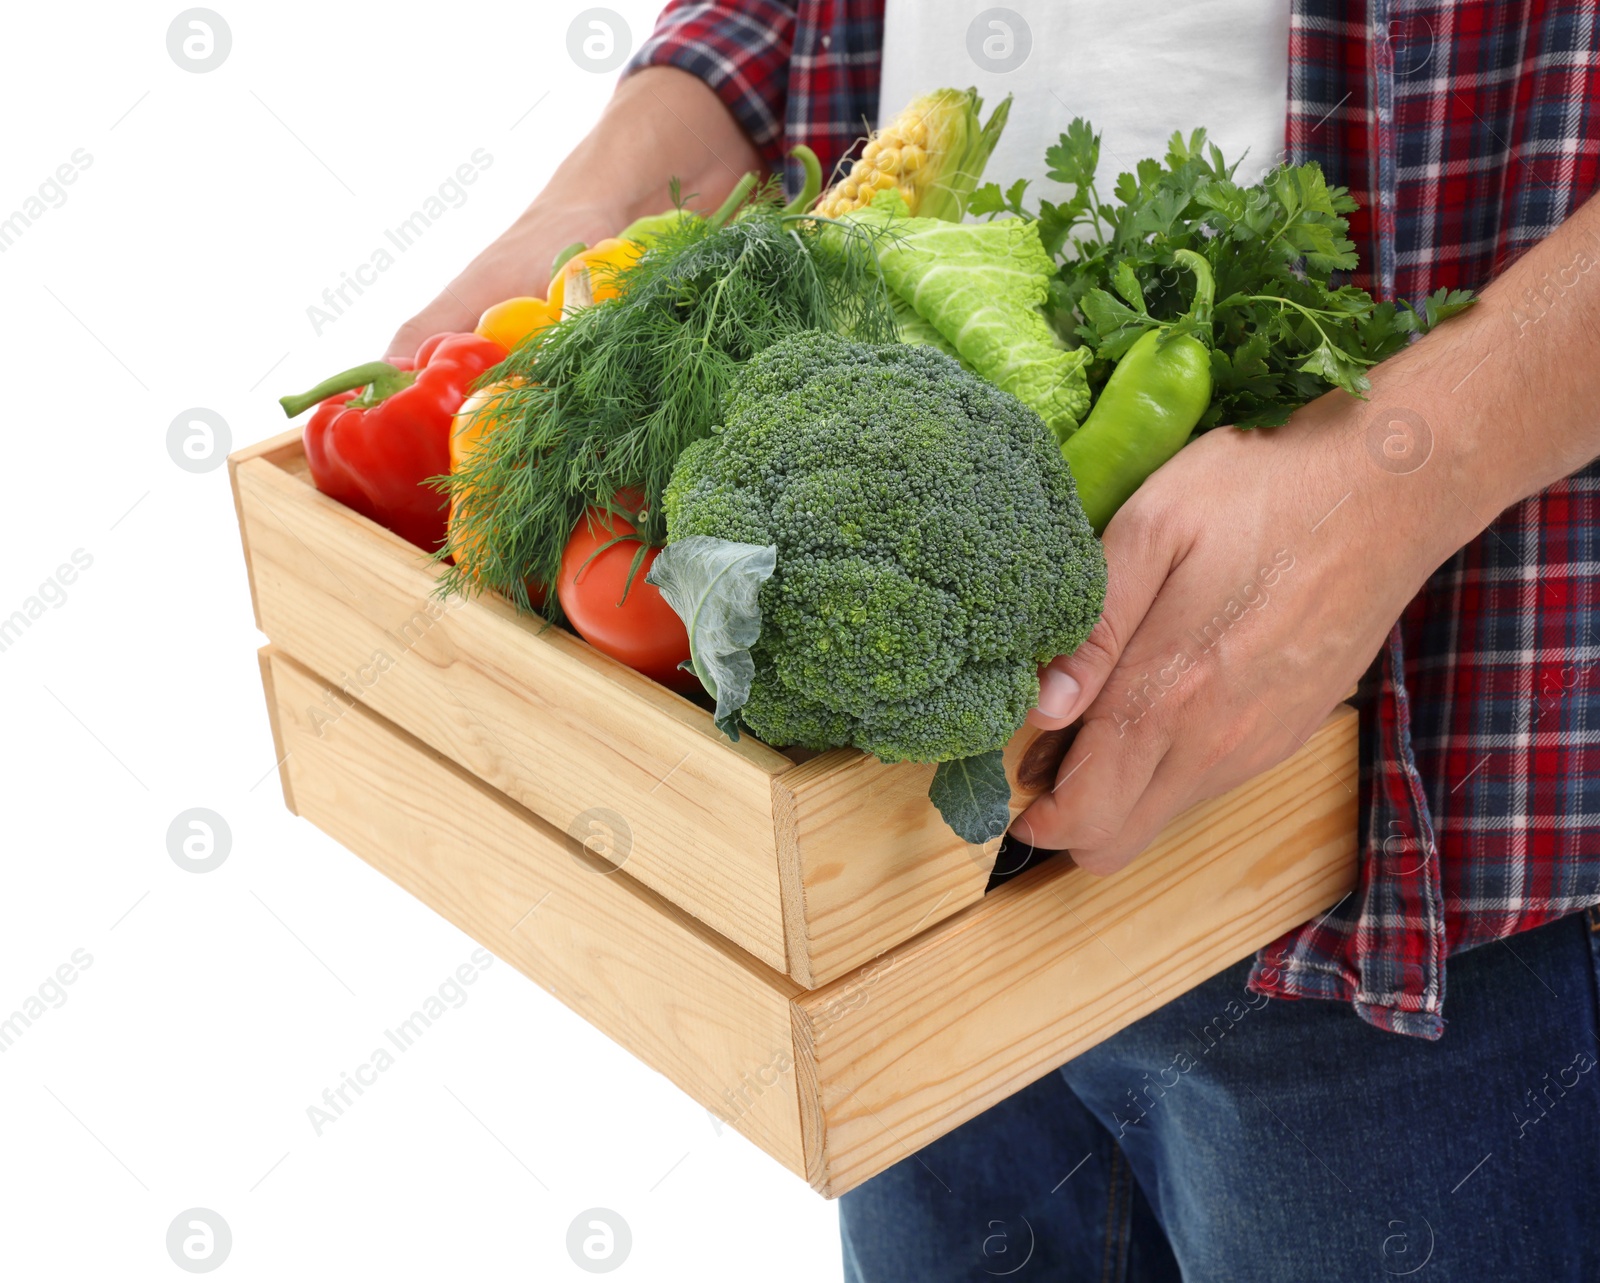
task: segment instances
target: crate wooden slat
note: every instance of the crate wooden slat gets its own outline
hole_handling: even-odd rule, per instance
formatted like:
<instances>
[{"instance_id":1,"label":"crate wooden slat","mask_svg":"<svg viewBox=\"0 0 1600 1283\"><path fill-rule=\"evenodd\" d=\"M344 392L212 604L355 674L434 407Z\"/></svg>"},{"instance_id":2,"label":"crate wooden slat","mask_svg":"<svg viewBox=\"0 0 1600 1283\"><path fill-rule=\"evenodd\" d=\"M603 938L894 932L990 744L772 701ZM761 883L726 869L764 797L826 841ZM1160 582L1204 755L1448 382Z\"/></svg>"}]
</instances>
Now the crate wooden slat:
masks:
<instances>
[{"instance_id":1,"label":"crate wooden slat","mask_svg":"<svg viewBox=\"0 0 1600 1283\"><path fill-rule=\"evenodd\" d=\"M616 871L558 829L359 701L332 721L312 716L323 679L270 647L262 668L289 805L518 968L828 1196L840 1194L1343 897L1355 880L1355 715L1341 708L1298 755L1224 797L1189 810L1129 869L1095 880L1063 860L1046 863L821 987L808 990L733 944L632 877L632 860Z\"/></svg>"},{"instance_id":2,"label":"crate wooden slat","mask_svg":"<svg viewBox=\"0 0 1600 1283\"><path fill-rule=\"evenodd\" d=\"M952 842L949 832L926 798L934 767L903 764L889 766L855 750L835 750L777 776L773 786L779 826L778 856L785 878L785 905L796 930L805 933L812 977L833 978L882 952L886 941L897 942L981 899L995 863L999 843L978 846ZM1025 726L1006 749L1006 769L1013 786L1012 816L1053 780L1061 754L1060 736L1043 735ZM811 976L797 975L811 988ZM885 833L898 839L885 845Z\"/></svg>"}]
</instances>

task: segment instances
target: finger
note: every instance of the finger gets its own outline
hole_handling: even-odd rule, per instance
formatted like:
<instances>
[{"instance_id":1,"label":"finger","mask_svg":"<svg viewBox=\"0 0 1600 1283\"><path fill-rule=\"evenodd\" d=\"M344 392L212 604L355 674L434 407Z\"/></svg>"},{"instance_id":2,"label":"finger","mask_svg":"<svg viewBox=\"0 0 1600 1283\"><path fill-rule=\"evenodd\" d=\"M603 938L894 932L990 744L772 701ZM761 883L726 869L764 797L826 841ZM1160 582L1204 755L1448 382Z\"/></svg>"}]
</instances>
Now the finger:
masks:
<instances>
[{"instance_id":1,"label":"finger","mask_svg":"<svg viewBox=\"0 0 1600 1283\"><path fill-rule=\"evenodd\" d=\"M1128 760L1139 761L1160 752L1153 771L1144 778L1137 797L1108 823L1092 809L1098 804L1091 790L1104 785L1080 780L1081 771L1055 792L1063 809L1087 808L1079 833L1068 833L1066 847L1077 864L1098 876L1118 871L1142 853L1177 815L1197 802L1220 795L1289 756L1298 742L1293 733L1274 718L1267 719L1255 708L1211 701L1204 716L1173 687L1173 694L1144 704L1113 699L1128 674L1114 673L1101 699L1086 713L1086 728L1093 725L1106 740L1131 741L1114 769L1126 771ZM1169 622L1159 604L1150 617L1150 629L1159 634ZM1137 641L1125 657L1131 664L1141 648Z\"/></svg>"},{"instance_id":2,"label":"finger","mask_svg":"<svg viewBox=\"0 0 1600 1283\"><path fill-rule=\"evenodd\" d=\"M1196 793L1193 772L1182 767L1170 751L1161 761L1136 802L1124 819L1115 837L1099 846L1081 846L1070 848L1072 861L1090 873L1101 876L1116 872L1130 864L1151 845L1174 818L1201 797Z\"/></svg>"},{"instance_id":3,"label":"finger","mask_svg":"<svg viewBox=\"0 0 1600 1283\"><path fill-rule=\"evenodd\" d=\"M1163 727L1153 725L1133 733L1126 722L1092 714L1079 730L1058 771L1053 788L1037 797L1012 825L1019 838L1042 849L1096 851L1112 845L1141 798L1170 744Z\"/></svg>"},{"instance_id":4,"label":"finger","mask_svg":"<svg viewBox=\"0 0 1600 1283\"><path fill-rule=\"evenodd\" d=\"M435 334L447 332L463 332L472 330L476 325L483 308L473 309L470 300L462 298L457 289L447 288L425 308L402 325L391 340L385 358L414 356L423 341Z\"/></svg>"},{"instance_id":5,"label":"finger","mask_svg":"<svg viewBox=\"0 0 1600 1283\"><path fill-rule=\"evenodd\" d=\"M1147 612L1177 559L1176 551L1160 537L1160 528L1143 521L1121 519L1121 513L1108 525L1103 541L1108 567L1108 586L1103 613L1084 642L1069 655L1058 657L1040 670L1040 692L1036 708L1028 714L1029 723L1049 730L1067 725L1092 704Z\"/></svg>"}]
</instances>

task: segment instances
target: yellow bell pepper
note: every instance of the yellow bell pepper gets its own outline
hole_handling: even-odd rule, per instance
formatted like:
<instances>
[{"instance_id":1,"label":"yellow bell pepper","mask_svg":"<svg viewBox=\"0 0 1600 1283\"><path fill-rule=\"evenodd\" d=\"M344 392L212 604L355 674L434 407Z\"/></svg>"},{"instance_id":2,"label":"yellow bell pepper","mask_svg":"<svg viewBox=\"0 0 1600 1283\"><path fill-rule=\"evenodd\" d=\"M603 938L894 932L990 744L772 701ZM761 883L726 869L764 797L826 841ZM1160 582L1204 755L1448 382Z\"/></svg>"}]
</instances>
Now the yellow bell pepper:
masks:
<instances>
[{"instance_id":1,"label":"yellow bell pepper","mask_svg":"<svg viewBox=\"0 0 1600 1283\"><path fill-rule=\"evenodd\" d=\"M644 254L644 246L612 236L575 255L565 263L550 284L548 303L558 317L569 307L578 307L605 301L619 294L616 277L634 264Z\"/></svg>"},{"instance_id":2,"label":"yellow bell pepper","mask_svg":"<svg viewBox=\"0 0 1600 1283\"><path fill-rule=\"evenodd\" d=\"M560 315L559 305L554 306L542 298L518 297L505 300L490 307L482 315L475 330L476 334L499 343L509 351L514 349L531 334L556 322Z\"/></svg>"}]
</instances>

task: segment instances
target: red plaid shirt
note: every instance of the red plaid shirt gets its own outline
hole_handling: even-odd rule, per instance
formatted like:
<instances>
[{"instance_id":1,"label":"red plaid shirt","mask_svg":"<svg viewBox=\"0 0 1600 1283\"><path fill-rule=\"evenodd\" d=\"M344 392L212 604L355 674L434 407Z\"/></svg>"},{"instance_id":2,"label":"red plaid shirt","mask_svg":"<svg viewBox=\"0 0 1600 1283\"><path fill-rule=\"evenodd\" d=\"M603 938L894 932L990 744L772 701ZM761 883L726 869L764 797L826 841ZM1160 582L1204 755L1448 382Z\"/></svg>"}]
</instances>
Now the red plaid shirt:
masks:
<instances>
[{"instance_id":1,"label":"red plaid shirt","mask_svg":"<svg viewBox=\"0 0 1600 1283\"><path fill-rule=\"evenodd\" d=\"M1600 597L1600 466L1592 466L1507 511L1435 573L1396 624L1362 691L1363 847L1359 887L1324 916L1285 935L1258 956L1251 986L1274 997L1343 999L1379 1028L1435 1039L1442 1033L1447 955L1491 942L1515 952L1509 937L1600 901L1600 641L1590 629ZM1362 202L1351 232L1363 252L1359 283L1381 298L1417 298L1441 286L1481 286L1562 222L1600 182L1600 3L1554 0L1293 0L1285 154L1293 161L1315 160ZM830 170L877 117L883 0L672 0L632 65L676 65L702 78L723 100L770 164L796 143L809 143ZM1548 280L1525 301L1530 324L1566 285Z\"/></svg>"}]
</instances>

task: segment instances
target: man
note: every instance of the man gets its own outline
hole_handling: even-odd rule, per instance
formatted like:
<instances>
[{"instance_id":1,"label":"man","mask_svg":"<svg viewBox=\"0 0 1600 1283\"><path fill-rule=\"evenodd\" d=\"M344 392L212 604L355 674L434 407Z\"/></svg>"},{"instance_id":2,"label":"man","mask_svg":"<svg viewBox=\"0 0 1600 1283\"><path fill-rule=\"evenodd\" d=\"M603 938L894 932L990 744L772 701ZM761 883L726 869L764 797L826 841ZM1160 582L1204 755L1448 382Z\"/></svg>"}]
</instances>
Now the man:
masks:
<instances>
[{"instance_id":1,"label":"man","mask_svg":"<svg viewBox=\"0 0 1600 1283\"><path fill-rule=\"evenodd\" d=\"M1296 2L1284 50L1287 160L1316 160L1364 206L1353 224L1365 285L1382 297L1415 299L1441 286L1484 287L1481 303L1375 371L1369 400L1327 394L1276 431L1210 432L1153 475L1105 531L1111 583L1104 618L1085 645L1044 672L1037 722L1081 725L1055 788L1019 819L1015 832L1100 874L1122 867L1183 807L1231 788L1294 751L1345 693L1362 681L1364 846L1360 886L1341 904L846 1197L842 1214L850 1278L1360 1279L1423 1272L1448 1280L1600 1278L1593 1212L1600 1189L1600 918L1583 911L1600 901L1600 646L1596 637L1600 348L1600 237L1600 35L1595 4ZM670 5L597 126L521 219L395 338L396 354L511 294L540 292L551 253L577 238L592 241L665 204L671 176L712 208L741 174L806 141L831 165L876 115L885 41L884 0L726 0ZM1131 725L1126 701L1274 559L1290 563L1270 595ZM1115 38L1178 59L1159 26L1129 19ZM936 1L916 13L957 33L972 15ZM1059 129L1077 111L1065 86Z\"/></svg>"}]
</instances>

